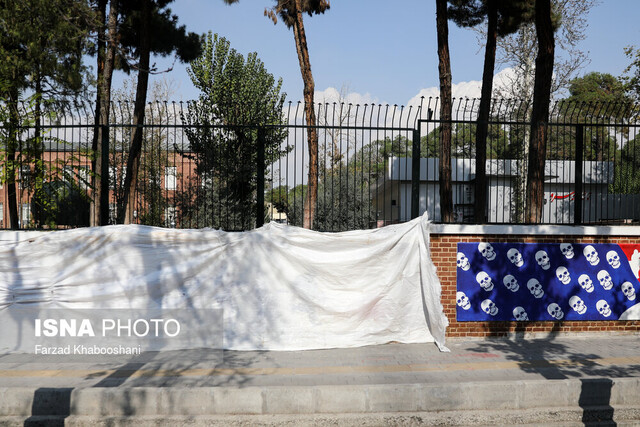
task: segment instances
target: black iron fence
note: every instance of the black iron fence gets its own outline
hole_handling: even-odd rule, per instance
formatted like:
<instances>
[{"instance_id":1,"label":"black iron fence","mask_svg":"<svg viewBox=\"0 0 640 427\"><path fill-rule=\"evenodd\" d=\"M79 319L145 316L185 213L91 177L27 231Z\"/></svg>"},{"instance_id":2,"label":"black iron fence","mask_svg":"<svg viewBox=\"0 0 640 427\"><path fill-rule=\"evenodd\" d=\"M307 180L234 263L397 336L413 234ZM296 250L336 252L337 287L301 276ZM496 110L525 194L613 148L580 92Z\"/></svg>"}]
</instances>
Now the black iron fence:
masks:
<instances>
[{"instance_id":1,"label":"black iron fence","mask_svg":"<svg viewBox=\"0 0 640 427\"><path fill-rule=\"evenodd\" d=\"M187 119L187 103L154 102L148 105L143 133L143 148L133 216L136 223L158 226L188 228L211 227L233 230L249 230L269 220L303 226L309 191L309 154L303 104L288 104L279 123L231 125L218 119L199 124ZM316 105L318 144L318 180L313 227L318 230L337 231L377 227L408 220L427 211L430 218L441 222L438 169L441 125L438 100L429 98L412 107L326 103ZM640 134L636 106L617 104L572 104L560 101L553 106L548 131L542 222L553 224L632 224L640 221ZM62 228L88 225L94 172L94 120L90 105L47 112L36 122L28 106L21 106L22 119L17 131L12 133L6 123L0 128L1 173L0 202L0 228L9 228L11 215L17 216L20 228ZM488 126L486 170L486 217L488 223L522 223L524 219L528 148L530 103L518 101L494 101ZM454 100L451 153L454 222L475 223L476 137L478 100L460 99ZM113 223L122 204L129 143L133 127L133 103L112 103L109 133L110 218Z\"/></svg>"}]
</instances>

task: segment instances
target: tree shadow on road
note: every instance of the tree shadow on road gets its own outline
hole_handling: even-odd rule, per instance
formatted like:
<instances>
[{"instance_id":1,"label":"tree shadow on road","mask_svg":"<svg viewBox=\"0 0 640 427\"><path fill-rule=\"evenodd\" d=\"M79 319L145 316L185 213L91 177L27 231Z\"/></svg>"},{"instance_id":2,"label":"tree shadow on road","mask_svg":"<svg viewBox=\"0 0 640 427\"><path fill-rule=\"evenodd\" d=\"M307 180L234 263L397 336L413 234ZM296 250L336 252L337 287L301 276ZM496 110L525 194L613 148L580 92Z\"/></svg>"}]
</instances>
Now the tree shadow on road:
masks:
<instances>
[{"instance_id":1,"label":"tree shadow on road","mask_svg":"<svg viewBox=\"0 0 640 427\"><path fill-rule=\"evenodd\" d=\"M580 396L575 404L583 409L583 423L604 422L608 425L617 425L613 419L614 409L611 405L612 391L615 383L614 379L640 375L640 364L633 365L621 364L616 366L615 361L605 361L602 353L584 351L584 344L572 346L567 339L559 340L558 332L562 330L563 322L555 322L549 334L543 338L525 338L517 333L515 338L491 338L477 343L467 350L474 352L498 352L506 359L517 362L519 369L527 373L539 374L542 378L553 381L560 380L579 379L581 383ZM598 338L593 338L588 342L598 346ZM525 326L521 324L519 332L525 332ZM575 340L584 340L586 337L576 337Z\"/></svg>"}]
</instances>

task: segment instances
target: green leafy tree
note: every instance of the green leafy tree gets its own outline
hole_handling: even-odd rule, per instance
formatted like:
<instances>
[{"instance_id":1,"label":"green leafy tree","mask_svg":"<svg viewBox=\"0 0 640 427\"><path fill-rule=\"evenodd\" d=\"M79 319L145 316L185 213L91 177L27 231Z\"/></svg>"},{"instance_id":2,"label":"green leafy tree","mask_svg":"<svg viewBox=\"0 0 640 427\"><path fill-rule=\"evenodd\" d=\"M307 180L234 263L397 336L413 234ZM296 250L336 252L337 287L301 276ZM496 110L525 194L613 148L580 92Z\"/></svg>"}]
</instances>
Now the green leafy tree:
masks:
<instances>
[{"instance_id":1,"label":"green leafy tree","mask_svg":"<svg viewBox=\"0 0 640 427\"><path fill-rule=\"evenodd\" d=\"M318 135L315 127L317 123L316 118L314 99L315 86L310 61L303 16L306 12L310 16L323 13L330 8L330 2L326 0L275 0L275 5L271 8L266 8L264 12L276 25L279 18L287 27L292 30L304 86L303 92L305 115L307 126L307 134L309 158L309 166L308 181L309 189L305 203L305 214L304 227L311 229L313 225L318 192L318 174L319 160ZM228 4L233 4L240 0L223 0Z\"/></svg>"},{"instance_id":2,"label":"green leafy tree","mask_svg":"<svg viewBox=\"0 0 640 427\"><path fill-rule=\"evenodd\" d=\"M584 125L584 151L583 155L585 160L612 161L616 158L617 146L617 140L604 125L612 123L626 123L629 119L631 100L625 93L624 83L613 75L605 73L592 72L581 77L573 79L569 85L569 92L570 96L562 101L558 110L556 120L562 122L580 123ZM562 126L558 129L552 128L549 141L548 159L574 160L576 152L575 127Z\"/></svg>"},{"instance_id":3,"label":"green leafy tree","mask_svg":"<svg viewBox=\"0 0 640 427\"><path fill-rule=\"evenodd\" d=\"M315 230L332 232L370 228L375 220L375 211L371 203L371 186L375 181L375 175L371 175L366 171L368 163L363 163L357 160L360 157L356 155L348 162L344 160L334 167L320 170L320 175L318 191L318 201L314 226ZM304 202L309 186L297 186L289 192L287 200L287 216L289 223L299 226L303 226L304 216Z\"/></svg>"},{"instance_id":4,"label":"green leafy tree","mask_svg":"<svg viewBox=\"0 0 640 427\"><path fill-rule=\"evenodd\" d=\"M274 188L266 192L265 197L265 203L271 203L280 212L288 215L289 209L289 202L288 198L289 194L289 188L287 185L283 185Z\"/></svg>"},{"instance_id":5,"label":"green leafy tree","mask_svg":"<svg viewBox=\"0 0 640 427\"><path fill-rule=\"evenodd\" d=\"M531 122L531 137L529 144L526 196L527 209L525 219L529 223L536 223L541 222L544 197L544 175L547 146L547 126L549 115L549 109L553 76L555 47L554 30L552 21L551 0L536 0L535 13L535 22L538 45L538 53L536 59L535 76Z\"/></svg>"},{"instance_id":6,"label":"green leafy tree","mask_svg":"<svg viewBox=\"0 0 640 427\"><path fill-rule=\"evenodd\" d=\"M486 222L486 178L485 161L487 157L486 146L489 126L488 122L490 114L496 55L496 49L498 37L504 37L515 32L524 24L533 20L533 3L529 0L506 1L494 0L452 0L449 12L451 18L458 26L467 27L474 27L486 19L487 24L484 65L480 104L478 110L476 139L475 143L476 149L475 217L476 221L482 223Z\"/></svg>"},{"instance_id":7,"label":"green leafy tree","mask_svg":"<svg viewBox=\"0 0 640 427\"><path fill-rule=\"evenodd\" d=\"M228 41L210 33L204 42L201 56L190 64L188 72L193 84L201 91L198 100L188 104L187 113L182 117L189 142L189 150L182 150L183 154L193 159L199 180L190 187L197 194L183 196L180 207L194 225L219 227L230 230L247 229L254 226L255 196L257 182L258 146L258 128L263 126L264 164L265 169L288 151L290 147L281 147L287 134L282 108L285 97L281 92L282 80L277 81L266 69L256 53L250 53L246 59L231 47Z\"/></svg>"},{"instance_id":8,"label":"green leafy tree","mask_svg":"<svg viewBox=\"0 0 640 427\"><path fill-rule=\"evenodd\" d=\"M626 92L634 99L636 103L640 103L640 49L633 46L630 46L624 49L626 55L632 61L625 70L622 79L625 85Z\"/></svg>"},{"instance_id":9,"label":"green leafy tree","mask_svg":"<svg viewBox=\"0 0 640 427\"><path fill-rule=\"evenodd\" d=\"M613 192L619 194L640 194L640 173L637 172L640 170L640 134L627 141L620 151L619 159L614 172L614 179Z\"/></svg>"},{"instance_id":10,"label":"green leafy tree","mask_svg":"<svg viewBox=\"0 0 640 427\"><path fill-rule=\"evenodd\" d=\"M456 123L452 130L452 156L456 158L471 159L476 157L477 130L479 126L475 123ZM515 149L514 145L510 141L508 133L499 124L491 124L488 128L487 141L487 153L486 158L491 159L506 159L513 158ZM440 140L440 126L421 138L421 157L436 157L438 140Z\"/></svg>"},{"instance_id":11,"label":"green leafy tree","mask_svg":"<svg viewBox=\"0 0 640 427\"><path fill-rule=\"evenodd\" d=\"M18 228L16 178L17 152L19 147L21 157L27 152L34 165L32 191L41 191L45 173L42 157L43 143L42 132L43 106L53 102L62 102L86 89L85 70L82 59L88 44L88 32L92 25L92 14L86 2L81 0L27 0L23 1L5 0L0 3L0 55L3 59L0 65L0 98L7 109L7 131L3 143L6 153L5 162L10 227ZM25 123L24 113L33 116L27 120L34 129L34 134L25 138L18 126ZM29 109L20 111L20 103L27 91L33 94L28 101Z\"/></svg>"},{"instance_id":12,"label":"green leafy tree","mask_svg":"<svg viewBox=\"0 0 640 427\"><path fill-rule=\"evenodd\" d=\"M140 159L138 180L136 178L136 197L131 206L137 215L136 221L144 225L167 226L166 217L169 211L173 207L164 180L168 167L176 167L173 146L168 143L172 131L169 125L176 122L177 117L164 100L169 99L174 91L169 80L162 79L154 81L151 85L149 94L150 102L146 104L145 123L153 126L144 126L142 134L142 147ZM130 108L130 101L135 95L137 79L133 78L124 81L122 88L115 90L112 96L114 107L111 112L114 121L124 125L115 128L111 135L110 144L111 189L116 198L122 201L126 185L126 165L130 156L128 149L134 131L135 111ZM109 221L115 221L114 211ZM178 178L177 169L175 178L177 183Z\"/></svg>"},{"instance_id":13,"label":"green leafy tree","mask_svg":"<svg viewBox=\"0 0 640 427\"><path fill-rule=\"evenodd\" d=\"M201 41L199 36L194 33L187 33L184 26L178 26L177 19L166 6L174 0L130 0L126 3L128 12L120 30L122 45L129 46L132 56L137 57L138 62L131 67L137 71L137 83L135 99L133 123L134 127L129 145L125 176L123 196L119 201L118 218L119 223L130 223L134 220L133 216L143 143L143 131L142 126L145 120L149 74L156 71L150 66L151 53L166 56L175 51L179 59L184 62L194 59L200 54Z\"/></svg>"},{"instance_id":14,"label":"green leafy tree","mask_svg":"<svg viewBox=\"0 0 640 427\"><path fill-rule=\"evenodd\" d=\"M556 53L554 63L554 69L551 92L554 94L567 89L569 83L588 62L588 53L581 51L581 43L586 37L586 31L588 27L588 16L592 7L597 4L598 0L551 0L551 24L555 31L554 35ZM535 60L538 49L538 37L533 13L531 18L518 27L517 31L504 37L499 37L497 41L497 63L502 66L512 68L513 72L507 83L502 87L497 87L496 92L499 97L505 98L531 100L534 90ZM536 0L522 0L527 3L533 12L535 4ZM509 3L515 6L520 0L516 1L509 0L501 3ZM480 39L483 43L485 38L484 33Z\"/></svg>"}]
</instances>

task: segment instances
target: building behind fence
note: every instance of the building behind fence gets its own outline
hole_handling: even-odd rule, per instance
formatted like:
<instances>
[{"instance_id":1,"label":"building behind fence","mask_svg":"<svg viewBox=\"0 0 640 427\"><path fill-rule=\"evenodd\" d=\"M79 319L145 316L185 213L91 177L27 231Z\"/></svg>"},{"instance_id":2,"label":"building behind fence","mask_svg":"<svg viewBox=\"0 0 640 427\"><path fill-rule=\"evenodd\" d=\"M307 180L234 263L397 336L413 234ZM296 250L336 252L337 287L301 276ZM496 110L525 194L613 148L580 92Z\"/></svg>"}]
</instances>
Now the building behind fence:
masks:
<instances>
[{"instance_id":1,"label":"building behind fence","mask_svg":"<svg viewBox=\"0 0 640 427\"><path fill-rule=\"evenodd\" d=\"M148 105L134 216L138 224L186 228L213 227L228 230L246 230L271 220L302 226L309 157L302 104L289 103L284 112L284 124L187 126L183 121L187 103L153 103ZM387 105L318 104L319 184L314 229L336 231L378 227L407 220L426 211L434 221L440 221L438 158L440 124L437 99L423 99L421 105L407 108ZM543 222L553 224L631 224L640 222L640 135L635 106L610 104L572 104L561 102L552 107L545 172ZM94 121L90 105L52 112L36 131L35 126L21 126L15 154L8 151L6 127L1 128L2 184L0 188L0 228L9 228L9 205L8 183L15 179L20 228L65 228L89 225L89 208L92 195ZM530 106L527 102L494 101L487 141L487 219L489 223L522 223L524 217ZM476 176L475 140L477 100L459 99L454 102L452 129L452 182L455 222L475 223L474 213ZM113 103L109 128L110 218L114 223L121 202L133 117L132 103ZM205 144L192 143L197 134Z\"/></svg>"}]
</instances>

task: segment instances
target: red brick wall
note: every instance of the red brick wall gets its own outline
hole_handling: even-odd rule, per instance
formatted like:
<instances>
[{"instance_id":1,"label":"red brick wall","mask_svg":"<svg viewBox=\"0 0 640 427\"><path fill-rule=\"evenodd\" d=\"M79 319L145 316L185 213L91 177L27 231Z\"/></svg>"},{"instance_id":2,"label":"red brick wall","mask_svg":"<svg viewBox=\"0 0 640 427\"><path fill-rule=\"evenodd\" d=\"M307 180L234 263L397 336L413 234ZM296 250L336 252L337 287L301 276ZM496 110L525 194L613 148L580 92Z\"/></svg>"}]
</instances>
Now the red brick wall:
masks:
<instances>
[{"instance_id":1,"label":"red brick wall","mask_svg":"<svg viewBox=\"0 0 640 427\"><path fill-rule=\"evenodd\" d=\"M431 257L437 269L437 273L442 285L442 301L445 313L450 323L447 332L447 337L475 337L504 336L514 332L531 333L540 333L557 332L564 333L613 331L617 333L629 333L640 332L640 321L555 321L518 322L512 321L480 322L456 322L456 265L457 243L480 242L555 243L639 243L639 237L602 236L556 235L541 236L521 235L506 235L486 234L480 235L430 234Z\"/></svg>"}]
</instances>

